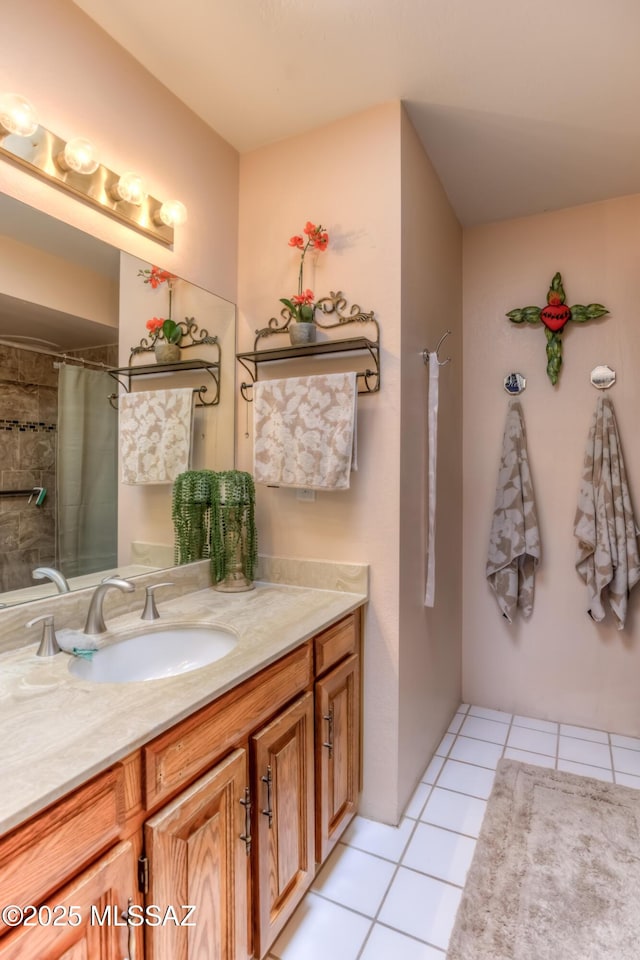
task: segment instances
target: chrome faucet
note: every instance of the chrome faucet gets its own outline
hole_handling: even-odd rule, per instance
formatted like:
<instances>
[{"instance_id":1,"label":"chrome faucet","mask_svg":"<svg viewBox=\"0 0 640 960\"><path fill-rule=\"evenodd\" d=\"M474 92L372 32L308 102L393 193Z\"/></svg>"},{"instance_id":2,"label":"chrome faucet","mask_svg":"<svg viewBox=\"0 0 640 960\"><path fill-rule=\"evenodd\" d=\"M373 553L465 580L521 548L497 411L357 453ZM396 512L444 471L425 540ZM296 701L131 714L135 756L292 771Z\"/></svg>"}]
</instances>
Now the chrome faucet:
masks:
<instances>
[{"instance_id":1,"label":"chrome faucet","mask_svg":"<svg viewBox=\"0 0 640 960\"><path fill-rule=\"evenodd\" d=\"M125 592L131 592L135 590L134 584L127 580L115 577L108 577L96 587L91 599L86 622L84 629L84 633L90 635L100 634L106 632L106 626L103 614L103 605L105 594L113 587Z\"/></svg>"},{"instance_id":2,"label":"chrome faucet","mask_svg":"<svg viewBox=\"0 0 640 960\"><path fill-rule=\"evenodd\" d=\"M48 579L52 581L56 586L60 594L70 592L69 584L63 574L57 569L50 567L38 567L32 571L32 578L37 580Z\"/></svg>"}]
</instances>

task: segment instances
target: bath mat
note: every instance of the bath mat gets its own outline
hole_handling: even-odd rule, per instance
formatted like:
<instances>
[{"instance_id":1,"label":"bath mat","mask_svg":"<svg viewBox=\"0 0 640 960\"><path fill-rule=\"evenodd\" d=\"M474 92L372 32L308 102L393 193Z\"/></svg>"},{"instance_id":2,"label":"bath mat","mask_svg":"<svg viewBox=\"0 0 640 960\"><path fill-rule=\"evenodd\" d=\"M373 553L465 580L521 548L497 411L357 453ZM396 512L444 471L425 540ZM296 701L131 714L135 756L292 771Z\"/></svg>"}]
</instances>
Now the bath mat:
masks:
<instances>
[{"instance_id":1,"label":"bath mat","mask_svg":"<svg viewBox=\"0 0 640 960\"><path fill-rule=\"evenodd\" d=\"M504 759L499 766L450 942L446 960L636 960L640 954L640 790Z\"/></svg>"}]
</instances>

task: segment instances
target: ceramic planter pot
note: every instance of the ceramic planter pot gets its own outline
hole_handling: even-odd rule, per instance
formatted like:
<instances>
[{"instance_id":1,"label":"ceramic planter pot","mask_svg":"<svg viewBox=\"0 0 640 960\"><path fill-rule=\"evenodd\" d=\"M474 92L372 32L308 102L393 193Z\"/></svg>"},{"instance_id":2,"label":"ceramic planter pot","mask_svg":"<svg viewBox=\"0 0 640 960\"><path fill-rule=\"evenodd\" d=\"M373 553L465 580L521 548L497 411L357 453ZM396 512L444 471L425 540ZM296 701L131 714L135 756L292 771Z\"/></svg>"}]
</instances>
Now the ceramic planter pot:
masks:
<instances>
[{"instance_id":1,"label":"ceramic planter pot","mask_svg":"<svg viewBox=\"0 0 640 960\"><path fill-rule=\"evenodd\" d=\"M154 350L156 362L161 363L170 363L178 361L181 359L181 349L178 344L170 343L163 341L159 341L154 344Z\"/></svg>"},{"instance_id":2,"label":"ceramic planter pot","mask_svg":"<svg viewBox=\"0 0 640 960\"><path fill-rule=\"evenodd\" d=\"M316 338L316 325L312 322L303 322L291 321L288 328L289 330L291 344L296 345L306 344L315 342Z\"/></svg>"}]
</instances>

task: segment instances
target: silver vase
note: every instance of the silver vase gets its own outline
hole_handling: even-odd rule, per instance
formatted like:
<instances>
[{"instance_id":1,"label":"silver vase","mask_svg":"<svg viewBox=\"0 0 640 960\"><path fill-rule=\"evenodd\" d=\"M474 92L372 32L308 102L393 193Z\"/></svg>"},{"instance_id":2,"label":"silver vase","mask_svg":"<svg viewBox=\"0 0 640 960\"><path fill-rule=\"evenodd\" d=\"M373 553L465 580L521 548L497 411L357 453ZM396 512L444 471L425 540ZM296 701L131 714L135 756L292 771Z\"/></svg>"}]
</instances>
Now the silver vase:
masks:
<instances>
[{"instance_id":1,"label":"silver vase","mask_svg":"<svg viewBox=\"0 0 640 960\"><path fill-rule=\"evenodd\" d=\"M288 329L289 329L290 341L292 345L298 345L312 343L316 341L316 325L312 322L304 322L290 321Z\"/></svg>"}]
</instances>

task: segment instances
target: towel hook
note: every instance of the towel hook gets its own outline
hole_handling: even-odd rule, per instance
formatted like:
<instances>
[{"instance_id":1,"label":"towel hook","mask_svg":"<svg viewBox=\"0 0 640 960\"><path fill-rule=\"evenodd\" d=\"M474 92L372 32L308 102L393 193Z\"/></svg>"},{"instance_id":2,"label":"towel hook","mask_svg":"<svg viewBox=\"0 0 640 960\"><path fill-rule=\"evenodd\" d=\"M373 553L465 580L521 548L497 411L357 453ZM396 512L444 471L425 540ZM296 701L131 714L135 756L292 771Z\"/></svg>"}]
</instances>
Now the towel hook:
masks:
<instances>
[{"instance_id":1,"label":"towel hook","mask_svg":"<svg viewBox=\"0 0 640 960\"><path fill-rule=\"evenodd\" d=\"M441 337L437 344L434 352L439 366L445 365L451 361L451 357L449 357L444 360L440 360L439 355L439 350L444 341L453 332L447 329ZM422 351L423 360L426 365L429 361L430 351L426 349Z\"/></svg>"}]
</instances>

